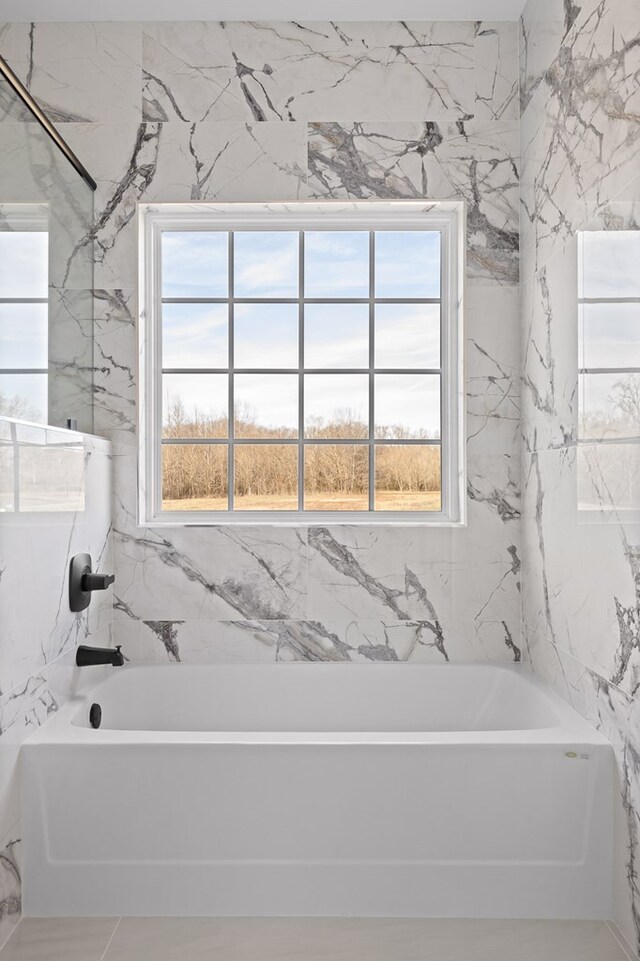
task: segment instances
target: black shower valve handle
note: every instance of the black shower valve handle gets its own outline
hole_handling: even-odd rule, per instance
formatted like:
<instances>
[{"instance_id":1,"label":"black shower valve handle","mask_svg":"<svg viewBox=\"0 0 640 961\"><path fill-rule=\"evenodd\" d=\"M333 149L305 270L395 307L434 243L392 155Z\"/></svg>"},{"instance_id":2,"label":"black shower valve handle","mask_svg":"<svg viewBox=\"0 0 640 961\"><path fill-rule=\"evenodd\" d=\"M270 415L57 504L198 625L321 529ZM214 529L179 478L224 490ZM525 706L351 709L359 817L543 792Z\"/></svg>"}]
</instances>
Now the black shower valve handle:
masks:
<instances>
[{"instance_id":1,"label":"black shower valve handle","mask_svg":"<svg viewBox=\"0 0 640 961\"><path fill-rule=\"evenodd\" d=\"M83 611L89 606L93 591L105 591L114 581L116 577L112 574L93 573L92 568L92 560L90 554L84 553L72 557L69 569L69 602L70 610L75 613Z\"/></svg>"},{"instance_id":2,"label":"black shower valve handle","mask_svg":"<svg viewBox=\"0 0 640 961\"><path fill-rule=\"evenodd\" d=\"M88 592L106 590L115 580L115 575L111 575L87 572L82 575L81 587L83 591Z\"/></svg>"}]
</instances>

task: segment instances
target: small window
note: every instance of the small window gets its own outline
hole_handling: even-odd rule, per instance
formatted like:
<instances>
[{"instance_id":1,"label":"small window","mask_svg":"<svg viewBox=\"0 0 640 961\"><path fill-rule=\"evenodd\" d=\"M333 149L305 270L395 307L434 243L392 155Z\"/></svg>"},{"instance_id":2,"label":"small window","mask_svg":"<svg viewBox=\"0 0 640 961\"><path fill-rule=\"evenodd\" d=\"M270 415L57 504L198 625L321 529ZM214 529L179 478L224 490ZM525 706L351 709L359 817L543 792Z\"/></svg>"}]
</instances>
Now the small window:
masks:
<instances>
[{"instance_id":1,"label":"small window","mask_svg":"<svg viewBox=\"0 0 640 961\"><path fill-rule=\"evenodd\" d=\"M309 522L399 520L460 521L460 379L457 210L406 203L335 205L200 205L142 208L144 292L142 335L144 418L141 434L141 521L154 523Z\"/></svg>"}]
</instances>

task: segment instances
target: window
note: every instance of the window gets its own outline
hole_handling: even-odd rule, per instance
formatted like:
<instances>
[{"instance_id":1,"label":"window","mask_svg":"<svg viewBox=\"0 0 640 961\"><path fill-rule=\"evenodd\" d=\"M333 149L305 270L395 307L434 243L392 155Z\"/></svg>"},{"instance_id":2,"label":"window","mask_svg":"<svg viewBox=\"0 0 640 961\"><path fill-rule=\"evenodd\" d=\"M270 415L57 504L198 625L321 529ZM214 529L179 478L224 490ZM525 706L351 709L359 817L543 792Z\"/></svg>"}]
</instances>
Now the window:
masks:
<instances>
[{"instance_id":1,"label":"window","mask_svg":"<svg viewBox=\"0 0 640 961\"><path fill-rule=\"evenodd\" d=\"M301 520L371 521L378 519L460 520L460 455L458 279L458 208L419 204L363 204L219 205L143 207L142 260L144 291L142 338L144 411L141 456L141 520L157 523L211 523Z\"/></svg>"},{"instance_id":2,"label":"window","mask_svg":"<svg viewBox=\"0 0 640 961\"><path fill-rule=\"evenodd\" d=\"M3 205L0 214L0 414L31 421L46 423L48 419L48 249L47 214L42 205Z\"/></svg>"},{"instance_id":3,"label":"window","mask_svg":"<svg viewBox=\"0 0 640 961\"><path fill-rule=\"evenodd\" d=\"M604 507L636 510L640 494L640 468L638 457L640 434L640 281L638 271L640 260L640 231L585 231L578 234L578 347L579 351L578 498L580 510L598 510Z\"/></svg>"}]
</instances>

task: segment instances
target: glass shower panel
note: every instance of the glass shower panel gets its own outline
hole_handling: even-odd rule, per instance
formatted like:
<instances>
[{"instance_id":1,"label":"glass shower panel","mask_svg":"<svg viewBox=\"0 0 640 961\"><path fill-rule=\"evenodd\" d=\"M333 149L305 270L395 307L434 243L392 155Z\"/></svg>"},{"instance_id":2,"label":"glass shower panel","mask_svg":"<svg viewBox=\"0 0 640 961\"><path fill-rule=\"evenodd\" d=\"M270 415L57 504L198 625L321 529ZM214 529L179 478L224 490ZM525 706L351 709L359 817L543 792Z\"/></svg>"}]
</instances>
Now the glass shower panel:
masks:
<instances>
[{"instance_id":1,"label":"glass shower panel","mask_svg":"<svg viewBox=\"0 0 640 961\"><path fill-rule=\"evenodd\" d=\"M64 427L71 418L81 431L93 431L93 190L20 96L0 69L0 415Z\"/></svg>"}]
</instances>

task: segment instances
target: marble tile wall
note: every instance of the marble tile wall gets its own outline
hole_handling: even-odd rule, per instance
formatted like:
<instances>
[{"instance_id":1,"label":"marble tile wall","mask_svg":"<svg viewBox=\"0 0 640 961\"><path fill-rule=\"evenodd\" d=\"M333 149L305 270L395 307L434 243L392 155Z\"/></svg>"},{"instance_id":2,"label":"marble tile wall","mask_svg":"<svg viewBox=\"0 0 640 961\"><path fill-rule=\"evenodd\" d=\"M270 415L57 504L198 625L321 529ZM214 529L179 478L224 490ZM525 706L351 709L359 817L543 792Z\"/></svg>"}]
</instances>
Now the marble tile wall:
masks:
<instances>
[{"instance_id":1,"label":"marble tile wall","mask_svg":"<svg viewBox=\"0 0 640 961\"><path fill-rule=\"evenodd\" d=\"M20 829L16 766L20 743L87 680L95 678L96 668L78 670L74 665L75 647L80 643L109 645L111 638L112 604L111 592L96 595L88 611L76 614L69 611L67 591L69 560L75 553L90 552L98 569L111 568L111 458L108 440L63 430L30 426L0 417L0 946L6 939L20 915Z\"/></svg>"},{"instance_id":2,"label":"marble tile wall","mask_svg":"<svg viewBox=\"0 0 640 961\"><path fill-rule=\"evenodd\" d=\"M640 6L637 0L528 0L521 26L522 187L521 204L523 372L522 407L523 459L523 658L613 742L617 757L620 802L617 813L616 919L630 944L640 947L639 827L640 809L640 738L637 724L640 638L640 529L631 511L622 509L609 489L604 449L578 443L578 387L577 230L635 230L640 228ZM578 492L595 507L587 516L578 507ZM638 469L637 445L624 452Z\"/></svg>"},{"instance_id":3,"label":"marble tile wall","mask_svg":"<svg viewBox=\"0 0 640 961\"><path fill-rule=\"evenodd\" d=\"M49 112L99 185L95 199L95 431L112 440L114 460L114 543L117 586L115 629L130 659L201 662L230 659L447 660L520 659L520 519L518 271L519 184L518 24L467 22L376 23L174 23L0 24L0 51ZM319 528L138 528L136 524L136 203L201 200L282 201L309 198L422 198L468 201L467 341L468 525L465 529Z\"/></svg>"}]
</instances>

